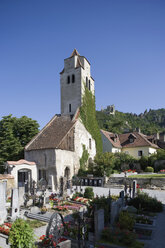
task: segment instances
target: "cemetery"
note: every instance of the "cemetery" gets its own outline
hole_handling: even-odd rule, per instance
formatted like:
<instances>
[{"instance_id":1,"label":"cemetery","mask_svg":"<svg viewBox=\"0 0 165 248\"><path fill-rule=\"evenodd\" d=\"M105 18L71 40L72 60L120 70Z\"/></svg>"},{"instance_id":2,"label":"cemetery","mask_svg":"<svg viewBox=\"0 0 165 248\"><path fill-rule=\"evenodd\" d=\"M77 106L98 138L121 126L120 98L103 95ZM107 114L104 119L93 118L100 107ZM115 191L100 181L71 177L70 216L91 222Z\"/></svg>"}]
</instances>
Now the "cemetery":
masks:
<instances>
[{"instance_id":1,"label":"cemetery","mask_svg":"<svg viewBox=\"0 0 165 248\"><path fill-rule=\"evenodd\" d=\"M81 179L79 185L74 185L68 189L62 185L59 192L53 192L47 189L46 182L42 179L37 186L34 182L28 193L26 192L24 187L14 188L11 191L11 196L7 195L7 190L6 182L0 182L0 240L6 240L6 247L13 247L17 248L21 243L22 247L29 247L30 243L32 247L83 247L101 247L120 248L125 247L140 248L145 247L145 240L153 240L157 218L157 213L163 211L163 204L155 198L153 198L146 193L142 192L135 179L131 185L124 184L118 195L111 195L111 190L109 187L109 194L100 196L94 194L92 186L82 186ZM36 230L41 230L38 236L35 235Z\"/></svg>"}]
</instances>

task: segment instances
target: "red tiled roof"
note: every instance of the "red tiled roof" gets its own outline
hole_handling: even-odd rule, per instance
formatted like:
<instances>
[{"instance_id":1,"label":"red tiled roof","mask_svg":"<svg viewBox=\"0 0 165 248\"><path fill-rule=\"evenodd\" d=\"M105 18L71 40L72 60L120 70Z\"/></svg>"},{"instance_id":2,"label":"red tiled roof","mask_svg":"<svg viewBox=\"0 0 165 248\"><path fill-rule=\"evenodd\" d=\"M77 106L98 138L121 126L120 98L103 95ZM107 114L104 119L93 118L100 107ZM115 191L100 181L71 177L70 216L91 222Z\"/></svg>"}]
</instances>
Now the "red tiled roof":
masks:
<instances>
[{"instance_id":1,"label":"red tiled roof","mask_svg":"<svg viewBox=\"0 0 165 248\"><path fill-rule=\"evenodd\" d=\"M31 162L23 159L16 161L8 161L6 162L10 165L17 165L26 164L31 165L35 165L35 162Z\"/></svg>"},{"instance_id":2,"label":"red tiled roof","mask_svg":"<svg viewBox=\"0 0 165 248\"><path fill-rule=\"evenodd\" d=\"M116 135L110 132L103 130L100 131L105 135L105 136L111 143L114 147L118 148L122 148L121 144L120 146L120 141L118 135ZM112 139L115 138L116 138L116 142Z\"/></svg>"},{"instance_id":3,"label":"red tiled roof","mask_svg":"<svg viewBox=\"0 0 165 248\"><path fill-rule=\"evenodd\" d=\"M121 146L124 147L130 148L137 147L150 146L154 148L158 148L158 146L150 142L144 134L136 132L134 132L132 133L119 134L119 138ZM133 138L135 135L134 141L131 143L130 144L129 138L130 134L132 134Z\"/></svg>"},{"instance_id":4,"label":"red tiled roof","mask_svg":"<svg viewBox=\"0 0 165 248\"><path fill-rule=\"evenodd\" d=\"M62 141L65 136L69 132L76 122L76 120L72 120L70 116L65 116L55 115L49 123L40 131L38 135L37 135L26 145L25 150L25 151L32 150L58 148L60 145Z\"/></svg>"}]
</instances>

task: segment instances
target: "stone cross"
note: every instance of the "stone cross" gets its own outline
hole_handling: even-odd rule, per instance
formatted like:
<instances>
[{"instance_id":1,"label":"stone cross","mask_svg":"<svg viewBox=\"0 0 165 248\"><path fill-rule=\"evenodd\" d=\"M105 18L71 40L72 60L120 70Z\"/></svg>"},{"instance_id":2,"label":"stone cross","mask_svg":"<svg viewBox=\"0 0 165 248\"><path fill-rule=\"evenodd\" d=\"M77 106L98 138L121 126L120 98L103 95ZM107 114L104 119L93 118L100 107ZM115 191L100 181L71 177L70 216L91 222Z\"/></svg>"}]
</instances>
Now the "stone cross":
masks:
<instances>
[{"instance_id":1,"label":"stone cross","mask_svg":"<svg viewBox=\"0 0 165 248\"><path fill-rule=\"evenodd\" d=\"M12 190L11 206L11 216L14 221L18 216L19 218L19 201L18 194L18 190L19 189L15 188L13 189Z\"/></svg>"},{"instance_id":2,"label":"stone cross","mask_svg":"<svg viewBox=\"0 0 165 248\"><path fill-rule=\"evenodd\" d=\"M0 182L0 224L2 224L6 218L7 217L6 204L6 183L4 182Z\"/></svg>"}]
</instances>

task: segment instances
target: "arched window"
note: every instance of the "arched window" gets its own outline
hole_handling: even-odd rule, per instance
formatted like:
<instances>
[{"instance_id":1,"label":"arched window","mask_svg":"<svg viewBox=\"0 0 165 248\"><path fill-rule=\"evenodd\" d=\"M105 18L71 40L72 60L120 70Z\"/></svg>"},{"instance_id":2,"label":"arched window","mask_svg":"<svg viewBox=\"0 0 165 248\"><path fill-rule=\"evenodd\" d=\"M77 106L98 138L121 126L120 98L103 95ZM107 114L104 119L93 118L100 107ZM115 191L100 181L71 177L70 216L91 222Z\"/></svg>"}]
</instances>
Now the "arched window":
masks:
<instances>
[{"instance_id":1,"label":"arched window","mask_svg":"<svg viewBox=\"0 0 165 248\"><path fill-rule=\"evenodd\" d=\"M70 76L68 76L67 79L67 83L70 84Z\"/></svg>"},{"instance_id":2,"label":"arched window","mask_svg":"<svg viewBox=\"0 0 165 248\"><path fill-rule=\"evenodd\" d=\"M88 77L86 77L86 86L88 89Z\"/></svg>"},{"instance_id":3,"label":"arched window","mask_svg":"<svg viewBox=\"0 0 165 248\"><path fill-rule=\"evenodd\" d=\"M91 84L89 79L88 88L90 92L91 89Z\"/></svg>"},{"instance_id":4,"label":"arched window","mask_svg":"<svg viewBox=\"0 0 165 248\"><path fill-rule=\"evenodd\" d=\"M72 83L76 82L75 81L75 76L76 75L72 74Z\"/></svg>"}]
</instances>

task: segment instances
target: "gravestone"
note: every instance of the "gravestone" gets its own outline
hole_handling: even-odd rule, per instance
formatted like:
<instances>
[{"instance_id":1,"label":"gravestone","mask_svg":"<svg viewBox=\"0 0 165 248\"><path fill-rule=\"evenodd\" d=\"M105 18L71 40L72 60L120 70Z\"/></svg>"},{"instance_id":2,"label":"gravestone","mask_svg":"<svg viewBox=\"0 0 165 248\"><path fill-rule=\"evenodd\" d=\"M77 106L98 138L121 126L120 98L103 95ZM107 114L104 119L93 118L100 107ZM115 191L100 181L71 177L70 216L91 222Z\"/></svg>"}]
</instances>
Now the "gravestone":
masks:
<instances>
[{"instance_id":1,"label":"gravestone","mask_svg":"<svg viewBox=\"0 0 165 248\"><path fill-rule=\"evenodd\" d=\"M5 179L4 178L3 182L5 186L5 198L7 201L7 180Z\"/></svg>"},{"instance_id":2,"label":"gravestone","mask_svg":"<svg viewBox=\"0 0 165 248\"><path fill-rule=\"evenodd\" d=\"M131 184L129 184L129 195L130 199L132 195L132 191Z\"/></svg>"},{"instance_id":3,"label":"gravestone","mask_svg":"<svg viewBox=\"0 0 165 248\"><path fill-rule=\"evenodd\" d=\"M3 223L7 216L6 205L6 186L5 182L1 182L3 183L0 182L0 225L1 224Z\"/></svg>"},{"instance_id":4,"label":"gravestone","mask_svg":"<svg viewBox=\"0 0 165 248\"><path fill-rule=\"evenodd\" d=\"M19 206L23 206L24 204L24 197L25 191L25 187L19 187L19 192L18 190L19 194Z\"/></svg>"},{"instance_id":5,"label":"gravestone","mask_svg":"<svg viewBox=\"0 0 165 248\"><path fill-rule=\"evenodd\" d=\"M116 201L111 203L111 208L110 217L111 215L110 220L110 224L113 226L114 223L118 218L120 210L122 207L122 199L120 198Z\"/></svg>"},{"instance_id":6,"label":"gravestone","mask_svg":"<svg viewBox=\"0 0 165 248\"><path fill-rule=\"evenodd\" d=\"M117 218L118 209L117 208L117 203L116 202L112 202L111 205L110 220L110 224L113 226L114 223Z\"/></svg>"},{"instance_id":7,"label":"gravestone","mask_svg":"<svg viewBox=\"0 0 165 248\"><path fill-rule=\"evenodd\" d=\"M96 210L94 214L95 231L95 239L98 240L100 239L102 230L104 229L104 210L102 209L98 209L100 210Z\"/></svg>"},{"instance_id":8,"label":"gravestone","mask_svg":"<svg viewBox=\"0 0 165 248\"><path fill-rule=\"evenodd\" d=\"M135 180L133 180L133 185L132 198L135 198L137 193L137 181Z\"/></svg>"},{"instance_id":9,"label":"gravestone","mask_svg":"<svg viewBox=\"0 0 165 248\"><path fill-rule=\"evenodd\" d=\"M12 190L11 205L11 217L14 221L18 216L19 218L19 201L18 194L18 190L19 189L15 188L13 189Z\"/></svg>"},{"instance_id":10,"label":"gravestone","mask_svg":"<svg viewBox=\"0 0 165 248\"><path fill-rule=\"evenodd\" d=\"M123 189L120 193L120 197L122 202L122 207L124 207L124 191Z\"/></svg>"},{"instance_id":11,"label":"gravestone","mask_svg":"<svg viewBox=\"0 0 165 248\"><path fill-rule=\"evenodd\" d=\"M64 241L58 244L58 247L61 248L71 248L71 240L67 240L65 241Z\"/></svg>"}]
</instances>

